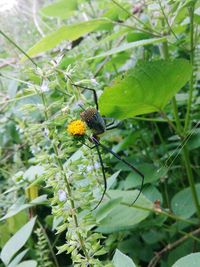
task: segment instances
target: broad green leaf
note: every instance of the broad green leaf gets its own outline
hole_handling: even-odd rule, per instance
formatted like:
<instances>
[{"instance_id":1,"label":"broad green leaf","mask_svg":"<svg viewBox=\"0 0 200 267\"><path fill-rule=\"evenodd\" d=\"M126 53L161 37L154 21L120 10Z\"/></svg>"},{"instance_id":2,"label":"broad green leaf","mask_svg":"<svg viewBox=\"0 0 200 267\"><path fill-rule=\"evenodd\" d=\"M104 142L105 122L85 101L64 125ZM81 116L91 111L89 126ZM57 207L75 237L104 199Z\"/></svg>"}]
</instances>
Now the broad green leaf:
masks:
<instances>
[{"instance_id":1,"label":"broad green leaf","mask_svg":"<svg viewBox=\"0 0 200 267\"><path fill-rule=\"evenodd\" d=\"M153 203L148 200L141 194L139 198L135 204L138 207L131 206L131 204L134 200L138 194L138 190L132 191L109 190L108 195L112 198L107 202L112 201L111 205L115 204L112 209L105 208L105 212L106 216L104 216L103 211L103 207L101 212L97 213L96 218L99 226L97 229L98 232L106 233L110 233L119 231L128 230L134 228L136 224L137 224L149 216L149 211L143 208L147 208L152 209ZM121 203L117 203L119 200L119 198L122 198ZM104 205L109 208L109 203L108 206ZM113 203L113 198L115 200Z\"/></svg>"},{"instance_id":2,"label":"broad green leaf","mask_svg":"<svg viewBox=\"0 0 200 267\"><path fill-rule=\"evenodd\" d=\"M161 37L163 38L153 38L145 40L136 41L136 42L127 43L112 49L93 57L88 58L87 60L96 59L96 58L105 57L121 52L129 49L134 48L141 46L149 45L157 43L164 42L166 41L166 37Z\"/></svg>"},{"instance_id":3,"label":"broad green leaf","mask_svg":"<svg viewBox=\"0 0 200 267\"><path fill-rule=\"evenodd\" d=\"M194 134L190 139L188 143L188 149L191 150L196 149L200 147L200 133L196 133L198 134Z\"/></svg>"},{"instance_id":4,"label":"broad green leaf","mask_svg":"<svg viewBox=\"0 0 200 267\"><path fill-rule=\"evenodd\" d=\"M97 210L95 215L98 221L100 221L106 217L111 211L114 207L118 205L122 200L122 197L118 197L120 198L112 199L104 204L100 205L98 209Z\"/></svg>"},{"instance_id":5,"label":"broad green leaf","mask_svg":"<svg viewBox=\"0 0 200 267\"><path fill-rule=\"evenodd\" d=\"M191 66L187 60L183 59L175 59L177 60L169 61L161 60L149 62L142 62L138 64L132 69L127 72L124 78L118 77L110 87L106 87L99 100L100 109L102 115L119 119L124 119L136 116L137 115L145 114L162 110L173 96L182 88L189 79L191 74Z\"/></svg>"},{"instance_id":6,"label":"broad green leaf","mask_svg":"<svg viewBox=\"0 0 200 267\"><path fill-rule=\"evenodd\" d=\"M8 266L9 267L16 267L16 266L22 259L25 255L29 249L26 249L24 250L20 253L12 260Z\"/></svg>"},{"instance_id":7,"label":"broad green leaf","mask_svg":"<svg viewBox=\"0 0 200 267\"><path fill-rule=\"evenodd\" d=\"M42 195L38 197L33 200L29 203L20 205L18 206L14 206L13 204L9 210L6 215L1 218L0 217L0 221L4 220L13 216L17 214L21 211L28 208L38 205L43 204L47 199L47 195Z\"/></svg>"},{"instance_id":8,"label":"broad green leaf","mask_svg":"<svg viewBox=\"0 0 200 267\"><path fill-rule=\"evenodd\" d=\"M200 253L198 252L196 253L192 253L184 257L183 257L177 261L176 262L172 267L199 267L200 265Z\"/></svg>"},{"instance_id":9,"label":"broad green leaf","mask_svg":"<svg viewBox=\"0 0 200 267\"><path fill-rule=\"evenodd\" d=\"M142 170L142 174L143 172L145 178L144 180L144 184L151 183L158 180L166 170L166 168L161 168L157 169L154 164L144 163L142 164L137 164L137 168L140 170ZM141 176L134 172L130 172L128 176L126 177L124 186L126 190L132 188L136 187L141 185Z\"/></svg>"},{"instance_id":10,"label":"broad green leaf","mask_svg":"<svg viewBox=\"0 0 200 267\"><path fill-rule=\"evenodd\" d=\"M128 42L132 42L142 40L151 38L151 35L146 33L140 32L132 32L132 31L128 33L127 36L127 40Z\"/></svg>"},{"instance_id":11,"label":"broad green leaf","mask_svg":"<svg viewBox=\"0 0 200 267\"><path fill-rule=\"evenodd\" d=\"M121 171L118 171L116 172L107 179L107 189L110 189L115 182L120 172Z\"/></svg>"},{"instance_id":12,"label":"broad green leaf","mask_svg":"<svg viewBox=\"0 0 200 267\"><path fill-rule=\"evenodd\" d=\"M2 224L0 224L0 248L2 248L9 238L10 237L10 233L9 228L8 228L6 223Z\"/></svg>"},{"instance_id":13,"label":"broad green leaf","mask_svg":"<svg viewBox=\"0 0 200 267\"><path fill-rule=\"evenodd\" d=\"M93 20L87 21L69 25L62 26L62 27L48 35L43 38L31 48L28 50L27 54L30 56L34 56L38 54L49 50L55 47L60 43L63 41L67 40L69 41L73 41L79 38L80 37L85 35L93 31L99 30L100 28L106 26L104 27L110 26L113 24L107 21L109 20L103 19L95 19ZM24 56L21 60L22 61L26 59Z\"/></svg>"},{"instance_id":14,"label":"broad green leaf","mask_svg":"<svg viewBox=\"0 0 200 267\"><path fill-rule=\"evenodd\" d=\"M188 239L186 240L181 244L179 244L179 246L174 248L173 250L169 251L168 255L166 259L166 260L168 264L168 266L173 266L173 264L183 257L184 257L190 253L191 253L191 249L193 246L193 241L192 239ZM180 227L179 229L181 229Z\"/></svg>"},{"instance_id":15,"label":"broad green leaf","mask_svg":"<svg viewBox=\"0 0 200 267\"><path fill-rule=\"evenodd\" d=\"M47 6L42 8L41 10L42 14L47 15L45 16L56 17L60 17L61 19L65 19L69 17L74 14L75 9L76 11L77 5L77 0L60 0L62 1L57 1Z\"/></svg>"},{"instance_id":16,"label":"broad green leaf","mask_svg":"<svg viewBox=\"0 0 200 267\"><path fill-rule=\"evenodd\" d=\"M148 199L153 202L156 202L154 201L159 200L161 203L162 205L163 199L162 195L156 187L152 185L147 185L149 186L145 186L142 191L142 192L145 196Z\"/></svg>"},{"instance_id":17,"label":"broad green leaf","mask_svg":"<svg viewBox=\"0 0 200 267\"><path fill-rule=\"evenodd\" d=\"M173 212L177 215L182 217L183 218L189 218L195 213L196 209L195 205L194 204L191 189L190 187L187 188L182 190L177 193L172 199L171 205ZM200 185L199 183L196 187L197 195L200 196ZM199 196L199 200L200 202L200 198Z\"/></svg>"},{"instance_id":18,"label":"broad green leaf","mask_svg":"<svg viewBox=\"0 0 200 267\"><path fill-rule=\"evenodd\" d=\"M30 236L32 232L36 219L36 217L34 217L27 223L18 231L10 238L4 246L0 255L1 260L3 261L5 265L8 265L10 261L14 255L16 253L22 248Z\"/></svg>"},{"instance_id":19,"label":"broad green leaf","mask_svg":"<svg viewBox=\"0 0 200 267\"><path fill-rule=\"evenodd\" d=\"M24 261L17 265L16 267L36 267L37 266L37 262L34 260L26 260L28 261Z\"/></svg>"},{"instance_id":20,"label":"broad green leaf","mask_svg":"<svg viewBox=\"0 0 200 267\"><path fill-rule=\"evenodd\" d=\"M114 255L113 260L112 260L115 267L123 267L121 266L128 267L136 267L136 266L130 257L127 256L120 251L121 250L116 249L116 251Z\"/></svg>"},{"instance_id":21,"label":"broad green leaf","mask_svg":"<svg viewBox=\"0 0 200 267\"><path fill-rule=\"evenodd\" d=\"M40 176L45 172L44 167L40 165L38 165L34 166L28 167L30 168L26 170L23 176L24 179L30 182L34 181L34 180Z\"/></svg>"},{"instance_id":22,"label":"broad green leaf","mask_svg":"<svg viewBox=\"0 0 200 267\"><path fill-rule=\"evenodd\" d=\"M0 221L7 219L17 214L23 210L31 207L35 205L29 204L25 204L23 205L22 205L18 207L14 210L10 210L7 214L0 219Z\"/></svg>"}]
</instances>

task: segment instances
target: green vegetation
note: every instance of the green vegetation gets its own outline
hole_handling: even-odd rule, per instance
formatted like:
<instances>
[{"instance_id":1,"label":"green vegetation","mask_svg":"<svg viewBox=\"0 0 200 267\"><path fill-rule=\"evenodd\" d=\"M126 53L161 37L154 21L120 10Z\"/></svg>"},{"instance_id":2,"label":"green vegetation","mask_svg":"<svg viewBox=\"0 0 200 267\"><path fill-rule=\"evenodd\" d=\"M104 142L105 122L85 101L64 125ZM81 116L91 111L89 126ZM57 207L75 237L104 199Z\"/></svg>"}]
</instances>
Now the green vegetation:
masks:
<instances>
[{"instance_id":1,"label":"green vegetation","mask_svg":"<svg viewBox=\"0 0 200 267\"><path fill-rule=\"evenodd\" d=\"M49 2L37 7L35 0L33 2L32 17L28 19L28 32L23 31L23 12L19 24L11 17L11 27L1 26L0 99L0 260L0 267L65 267L69 266L82 267L146 267L200 267L200 230L199 226L200 214L200 152L200 97L199 92L200 74L200 2L193 0L159 0L155 1L103 0L62 0ZM79 134L72 135L67 129L71 122L81 119L80 114L85 109L95 106L95 98L92 91L84 88L94 88L97 94L100 114L110 122L114 119L117 127L99 136L101 141L92 139L92 130L87 127L86 132L83 125L73 126ZM141 194L134 204L142 184L140 175L110 153L107 147L129 162L144 174L144 184ZM101 156L106 171L107 189L102 202L98 205L104 190L104 183ZM20 1L16 1L14 9L20 11ZM22 34L15 36L14 27ZM12 9L6 12L12 17ZM97 148L90 149L93 144Z\"/></svg>"}]
</instances>

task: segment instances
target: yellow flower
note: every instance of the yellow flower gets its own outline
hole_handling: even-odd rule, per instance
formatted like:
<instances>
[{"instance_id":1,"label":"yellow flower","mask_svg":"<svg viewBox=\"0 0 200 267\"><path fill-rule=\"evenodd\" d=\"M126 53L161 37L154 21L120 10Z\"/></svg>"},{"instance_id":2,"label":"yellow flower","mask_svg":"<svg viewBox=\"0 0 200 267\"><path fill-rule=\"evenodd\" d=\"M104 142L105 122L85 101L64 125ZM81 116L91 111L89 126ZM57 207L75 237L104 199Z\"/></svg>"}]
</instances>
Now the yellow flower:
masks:
<instances>
[{"instance_id":1,"label":"yellow flower","mask_svg":"<svg viewBox=\"0 0 200 267\"><path fill-rule=\"evenodd\" d=\"M76 121L72 121L68 126L67 129L68 133L73 134L71 135L78 136L76 135L80 136L84 135L86 130L86 126L84 122L81 120L74 120Z\"/></svg>"}]
</instances>

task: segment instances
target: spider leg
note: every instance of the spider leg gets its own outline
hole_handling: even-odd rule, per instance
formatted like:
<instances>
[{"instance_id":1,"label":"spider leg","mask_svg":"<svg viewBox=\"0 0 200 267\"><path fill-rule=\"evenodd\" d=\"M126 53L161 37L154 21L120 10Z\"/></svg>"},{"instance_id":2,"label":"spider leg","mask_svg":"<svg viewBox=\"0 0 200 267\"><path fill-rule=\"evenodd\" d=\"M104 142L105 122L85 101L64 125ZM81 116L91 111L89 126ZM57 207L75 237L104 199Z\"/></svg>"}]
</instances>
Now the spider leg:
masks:
<instances>
[{"instance_id":1,"label":"spider leg","mask_svg":"<svg viewBox=\"0 0 200 267\"><path fill-rule=\"evenodd\" d=\"M111 123L106 124L106 127L112 126L115 122L114 120L110 122Z\"/></svg>"},{"instance_id":2,"label":"spider leg","mask_svg":"<svg viewBox=\"0 0 200 267\"><path fill-rule=\"evenodd\" d=\"M142 191L144 183L144 175L135 167L130 163L124 159L122 158L116 153L104 145L102 144L93 136L92 138L91 136L91 138L95 144L99 145L106 151L110 153L119 160L126 164L130 169L140 175L140 176L142 180L141 186L139 192L137 196L131 205L132 205L136 202L140 195Z\"/></svg>"},{"instance_id":3,"label":"spider leg","mask_svg":"<svg viewBox=\"0 0 200 267\"><path fill-rule=\"evenodd\" d=\"M98 203L97 204L91 211L95 210L100 204L102 201L106 192L107 188L107 183L106 178L105 169L102 158L99 148L99 144L98 144L91 139L91 140L94 144L94 146L91 146L91 147L83 142L82 143L89 148L92 149L96 147L96 148L98 155L102 171L104 183L104 189L101 197Z\"/></svg>"},{"instance_id":4,"label":"spider leg","mask_svg":"<svg viewBox=\"0 0 200 267\"><path fill-rule=\"evenodd\" d=\"M81 143L91 149L95 148L96 146L97 145L91 146L90 146L83 142L81 142Z\"/></svg>"},{"instance_id":5,"label":"spider leg","mask_svg":"<svg viewBox=\"0 0 200 267\"><path fill-rule=\"evenodd\" d=\"M114 124L114 123L106 125L106 131L109 130L111 130L117 128L121 125L121 122L118 123L114 125L112 124ZM109 126L110 126L110 127L109 128ZM112 125L113 125L113 126L112 126Z\"/></svg>"},{"instance_id":6,"label":"spider leg","mask_svg":"<svg viewBox=\"0 0 200 267\"><path fill-rule=\"evenodd\" d=\"M95 89L88 87L83 86L81 85L77 85L73 83L72 84L73 86L88 90L92 91L94 99L94 100L96 107L97 111L99 109L98 104L98 99L97 94Z\"/></svg>"},{"instance_id":7,"label":"spider leg","mask_svg":"<svg viewBox=\"0 0 200 267\"><path fill-rule=\"evenodd\" d=\"M98 203L97 204L92 210L94 210L99 206L103 199L107 189L107 182L105 172L105 170L101 154L99 148L99 144L95 143L95 145L98 155L102 171L104 183L104 189L101 197Z\"/></svg>"}]
</instances>

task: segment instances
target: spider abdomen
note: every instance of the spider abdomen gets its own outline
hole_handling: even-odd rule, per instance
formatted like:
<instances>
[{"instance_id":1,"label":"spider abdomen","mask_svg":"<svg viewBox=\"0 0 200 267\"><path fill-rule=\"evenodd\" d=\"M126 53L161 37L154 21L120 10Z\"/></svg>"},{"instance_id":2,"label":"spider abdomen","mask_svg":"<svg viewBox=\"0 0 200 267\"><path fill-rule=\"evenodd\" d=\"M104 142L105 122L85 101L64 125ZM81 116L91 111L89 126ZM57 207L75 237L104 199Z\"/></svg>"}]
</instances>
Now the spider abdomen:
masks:
<instances>
[{"instance_id":1,"label":"spider abdomen","mask_svg":"<svg viewBox=\"0 0 200 267\"><path fill-rule=\"evenodd\" d=\"M100 134L104 133L106 129L106 126L104 120L97 110L94 108L89 108L82 112L81 111L80 115L82 119L93 132L93 133L97 135Z\"/></svg>"}]
</instances>

